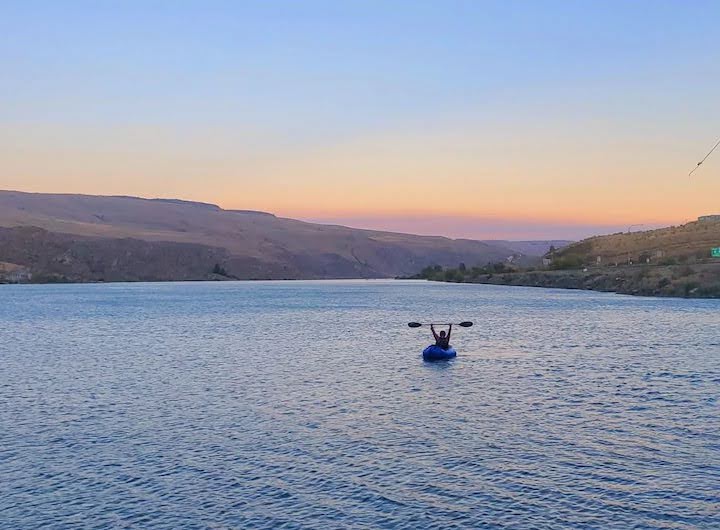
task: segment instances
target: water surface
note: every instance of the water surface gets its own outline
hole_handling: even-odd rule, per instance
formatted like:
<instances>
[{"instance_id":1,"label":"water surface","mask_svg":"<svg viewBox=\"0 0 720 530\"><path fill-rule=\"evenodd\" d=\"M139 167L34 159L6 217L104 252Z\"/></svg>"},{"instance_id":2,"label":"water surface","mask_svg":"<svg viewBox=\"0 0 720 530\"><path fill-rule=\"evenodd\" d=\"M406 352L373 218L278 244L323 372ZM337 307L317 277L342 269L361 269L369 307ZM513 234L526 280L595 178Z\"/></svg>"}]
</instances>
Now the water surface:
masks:
<instances>
[{"instance_id":1,"label":"water surface","mask_svg":"<svg viewBox=\"0 0 720 530\"><path fill-rule=\"evenodd\" d=\"M4 528L70 527L241 528L720 528L720 301L637 298L600 293L492 286L380 281L332 281L18 286L0 286L0 525ZM406 328L408 320L475 320L477 327L456 330L452 339L460 357L451 363L423 364L420 355L430 333Z\"/></svg>"}]
</instances>

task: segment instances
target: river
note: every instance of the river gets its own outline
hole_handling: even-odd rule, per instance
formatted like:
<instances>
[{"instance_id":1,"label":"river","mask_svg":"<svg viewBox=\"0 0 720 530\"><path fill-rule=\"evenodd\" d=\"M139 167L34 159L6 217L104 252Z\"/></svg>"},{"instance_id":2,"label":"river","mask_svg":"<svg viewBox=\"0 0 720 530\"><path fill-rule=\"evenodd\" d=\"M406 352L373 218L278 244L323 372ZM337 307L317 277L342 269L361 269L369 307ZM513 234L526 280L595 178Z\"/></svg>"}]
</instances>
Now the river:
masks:
<instances>
[{"instance_id":1,"label":"river","mask_svg":"<svg viewBox=\"0 0 720 530\"><path fill-rule=\"evenodd\" d=\"M0 527L17 529L42 527L241 528L667 528L720 528L720 300L651 299L580 291L405 281L251 282L0 286ZM452 332L459 358L447 363L423 363L420 353L430 340L428 329L408 329L407 321L474 320L476 326Z\"/></svg>"}]
</instances>

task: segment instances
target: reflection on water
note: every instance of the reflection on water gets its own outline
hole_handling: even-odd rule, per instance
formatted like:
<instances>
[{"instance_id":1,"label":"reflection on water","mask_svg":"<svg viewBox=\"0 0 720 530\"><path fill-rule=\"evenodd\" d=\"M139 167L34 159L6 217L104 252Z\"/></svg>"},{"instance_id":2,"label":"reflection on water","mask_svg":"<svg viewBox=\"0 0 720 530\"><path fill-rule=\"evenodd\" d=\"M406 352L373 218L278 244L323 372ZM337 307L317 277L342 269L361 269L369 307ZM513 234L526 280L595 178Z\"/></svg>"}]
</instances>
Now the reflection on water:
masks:
<instances>
[{"instance_id":1,"label":"reflection on water","mask_svg":"<svg viewBox=\"0 0 720 530\"><path fill-rule=\"evenodd\" d=\"M505 526L519 528L718 528L720 498L720 347L717 301L649 299L594 293L486 286L360 281L356 282L293 282L0 286L0 526L10 528L89 526L287 528L389 528ZM408 329L408 320L474 320L477 326L452 332L459 358L447 363L422 363L420 352L430 341L429 331Z\"/></svg>"}]
</instances>

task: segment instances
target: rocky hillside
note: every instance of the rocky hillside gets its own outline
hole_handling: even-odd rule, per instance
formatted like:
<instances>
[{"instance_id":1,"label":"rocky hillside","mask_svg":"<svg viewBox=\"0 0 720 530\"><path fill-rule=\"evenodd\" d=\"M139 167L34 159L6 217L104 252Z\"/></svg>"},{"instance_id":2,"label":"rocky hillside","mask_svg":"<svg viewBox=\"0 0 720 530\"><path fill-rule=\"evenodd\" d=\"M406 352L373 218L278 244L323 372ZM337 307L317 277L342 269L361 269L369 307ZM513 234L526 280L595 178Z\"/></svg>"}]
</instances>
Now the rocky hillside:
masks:
<instances>
[{"instance_id":1,"label":"rocky hillside","mask_svg":"<svg viewBox=\"0 0 720 530\"><path fill-rule=\"evenodd\" d=\"M482 267L441 269L437 267L427 267L417 277L437 281L594 290L646 296L662 296L720 298L720 258L711 257L711 248L720 247L720 220L710 219L679 226L649 231L598 236L574 243L547 255L544 267L524 267L499 263Z\"/></svg>"},{"instance_id":2,"label":"rocky hillside","mask_svg":"<svg viewBox=\"0 0 720 530\"><path fill-rule=\"evenodd\" d=\"M720 298L720 262L677 266L649 265L587 268L568 270L543 270L494 273L484 273L468 276L451 275L450 281L503 285L590 290L634 295L703 298Z\"/></svg>"},{"instance_id":3,"label":"rocky hillside","mask_svg":"<svg viewBox=\"0 0 720 530\"><path fill-rule=\"evenodd\" d=\"M708 220L688 223L684 225L652 230L592 237L564 247L553 255L553 268L560 269L588 266L612 266L626 264L661 264L668 265L701 262L711 260L711 248L720 246L720 220Z\"/></svg>"},{"instance_id":4,"label":"rocky hillside","mask_svg":"<svg viewBox=\"0 0 720 530\"><path fill-rule=\"evenodd\" d=\"M191 280L233 278L250 279L353 278L391 277L414 273L430 264L449 266L460 262L481 263L503 260L512 255L531 261L516 250L500 243L421 236L308 223L253 211L224 210L216 205L175 200L11 192L0 192L0 277L6 281Z\"/></svg>"},{"instance_id":5,"label":"rocky hillside","mask_svg":"<svg viewBox=\"0 0 720 530\"><path fill-rule=\"evenodd\" d=\"M485 241L489 243L501 244L517 253L528 256L543 256L552 248L559 249L563 248L573 243L573 241L567 240L548 240L526 241L506 241Z\"/></svg>"}]
</instances>

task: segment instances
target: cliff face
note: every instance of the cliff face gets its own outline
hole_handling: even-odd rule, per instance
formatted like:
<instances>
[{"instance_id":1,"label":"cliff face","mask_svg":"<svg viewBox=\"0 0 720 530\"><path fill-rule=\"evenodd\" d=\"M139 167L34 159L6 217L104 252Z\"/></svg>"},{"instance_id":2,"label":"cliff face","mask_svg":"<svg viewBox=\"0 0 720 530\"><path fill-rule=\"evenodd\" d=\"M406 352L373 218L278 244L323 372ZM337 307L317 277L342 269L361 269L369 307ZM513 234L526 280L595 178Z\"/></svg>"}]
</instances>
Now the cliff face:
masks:
<instances>
[{"instance_id":1,"label":"cliff face","mask_svg":"<svg viewBox=\"0 0 720 530\"><path fill-rule=\"evenodd\" d=\"M260 212L228 210L210 204L171 200L0 192L0 261L30 272L33 281L81 281L239 279L295 279L392 277L416 272L425 266L433 264L448 266L460 263L482 263L503 260L516 252L500 243L419 236L307 223ZM212 273L217 263L226 275Z\"/></svg>"},{"instance_id":2,"label":"cliff face","mask_svg":"<svg viewBox=\"0 0 720 530\"><path fill-rule=\"evenodd\" d=\"M372 277L378 273L333 256L317 256L305 263L299 258L291 265L263 261L253 257L233 255L227 249L190 243L146 241L129 238L95 238L56 233L33 227L0 228L0 254L5 262L5 270L0 270L0 281L13 283L36 282L161 281L253 279L338 278ZM215 272L222 269L222 274Z\"/></svg>"},{"instance_id":3,"label":"cliff face","mask_svg":"<svg viewBox=\"0 0 720 530\"><path fill-rule=\"evenodd\" d=\"M15 228L0 228L0 253L4 261L12 265L5 274L0 271L0 278L7 282L16 281L50 282L109 281L134 281L191 280L210 279L214 265L228 258L227 250L193 244L148 242L131 239L112 239L92 238L54 233L42 229L30 227ZM12 274L25 270L26 276Z\"/></svg>"}]
</instances>

